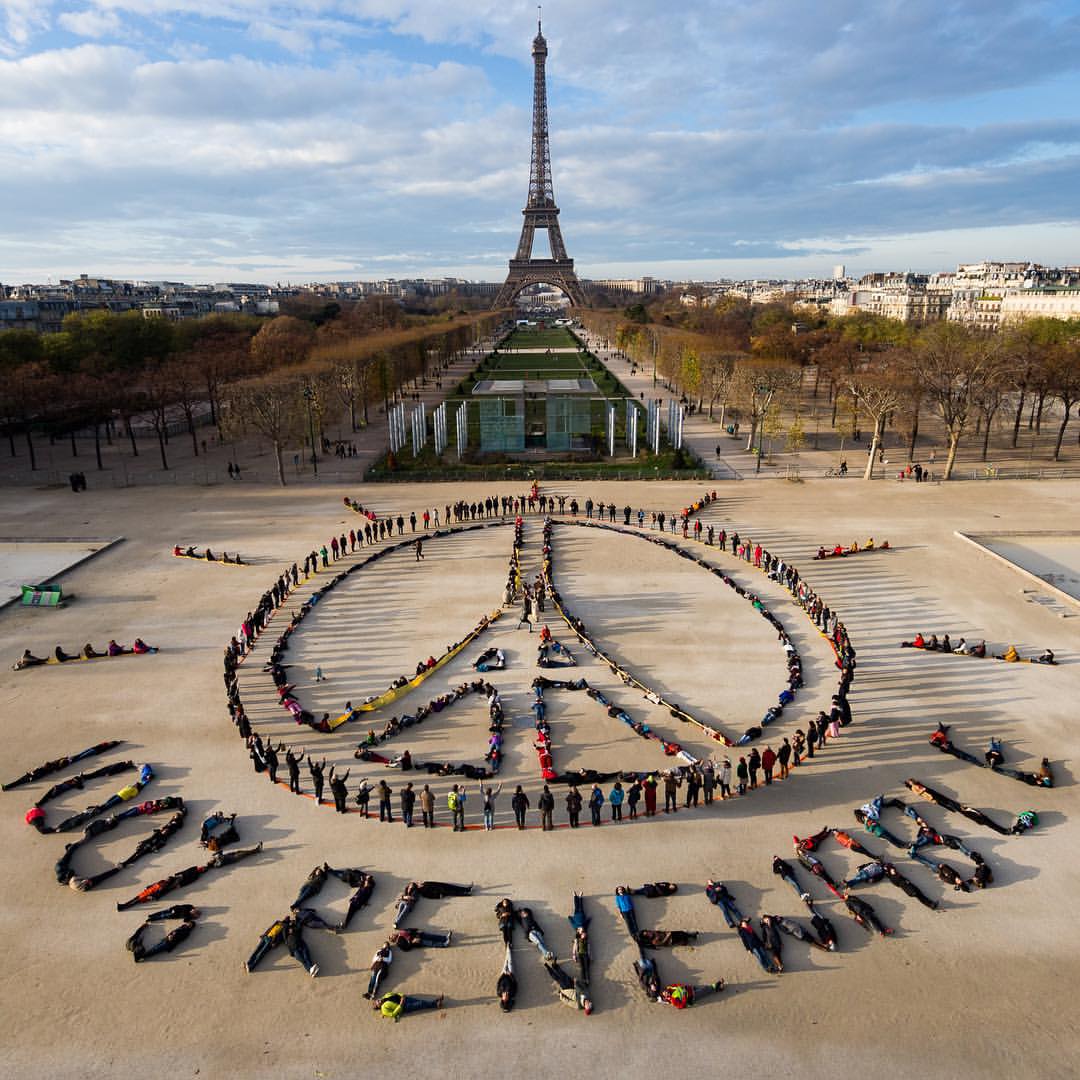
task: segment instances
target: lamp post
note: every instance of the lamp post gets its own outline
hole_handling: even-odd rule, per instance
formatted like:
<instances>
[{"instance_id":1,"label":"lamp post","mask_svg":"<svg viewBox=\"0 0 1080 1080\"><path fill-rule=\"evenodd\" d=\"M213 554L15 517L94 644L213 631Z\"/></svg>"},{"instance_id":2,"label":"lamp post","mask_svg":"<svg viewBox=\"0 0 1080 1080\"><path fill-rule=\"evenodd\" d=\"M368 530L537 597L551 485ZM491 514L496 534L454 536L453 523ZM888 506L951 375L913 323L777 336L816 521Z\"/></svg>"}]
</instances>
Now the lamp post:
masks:
<instances>
[{"instance_id":1,"label":"lamp post","mask_svg":"<svg viewBox=\"0 0 1080 1080\"><path fill-rule=\"evenodd\" d=\"M317 480L318 471L317 458L313 420L312 403L314 396L313 389L309 386L304 386L303 395L307 405L309 424L309 432L311 441L313 473Z\"/></svg>"}]
</instances>

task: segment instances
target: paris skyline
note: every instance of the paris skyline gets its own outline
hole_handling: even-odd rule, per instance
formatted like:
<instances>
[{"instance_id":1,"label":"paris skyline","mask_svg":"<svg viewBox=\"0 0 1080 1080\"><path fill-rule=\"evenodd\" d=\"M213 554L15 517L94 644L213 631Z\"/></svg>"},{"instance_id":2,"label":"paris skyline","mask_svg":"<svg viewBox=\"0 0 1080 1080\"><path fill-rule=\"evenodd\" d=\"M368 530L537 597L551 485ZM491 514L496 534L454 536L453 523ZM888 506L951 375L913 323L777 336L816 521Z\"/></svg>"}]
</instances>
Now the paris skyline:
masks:
<instances>
[{"instance_id":1,"label":"paris skyline","mask_svg":"<svg viewBox=\"0 0 1080 1080\"><path fill-rule=\"evenodd\" d=\"M300 11L274 1L94 0L73 5L9 0L0 16L0 194L8 211L0 239L0 280L8 283L84 272L142 278L292 280L444 274L499 281L516 244L528 182L534 5L483 1L459 7L399 0L308 0ZM910 4L870 9L844 2L810 14L790 4L688 3L675 14L639 0L579 7L566 2L545 4L553 175L567 244L582 276L732 277L825 275L841 261L854 273L883 268L931 270L991 257L1059 264L1080 262L1080 127L1073 104L1080 96L1080 4Z\"/></svg>"}]
</instances>

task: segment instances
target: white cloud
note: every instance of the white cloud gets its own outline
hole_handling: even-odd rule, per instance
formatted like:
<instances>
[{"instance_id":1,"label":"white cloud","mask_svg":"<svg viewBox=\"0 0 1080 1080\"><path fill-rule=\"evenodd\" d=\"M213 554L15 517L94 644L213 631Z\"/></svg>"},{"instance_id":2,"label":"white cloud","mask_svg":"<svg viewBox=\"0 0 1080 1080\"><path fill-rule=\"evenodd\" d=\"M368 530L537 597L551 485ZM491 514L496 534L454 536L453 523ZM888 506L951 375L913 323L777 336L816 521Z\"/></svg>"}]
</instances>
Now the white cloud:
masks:
<instances>
[{"instance_id":1,"label":"white cloud","mask_svg":"<svg viewBox=\"0 0 1080 1080\"><path fill-rule=\"evenodd\" d=\"M120 17L114 11L89 8L76 12L64 12L59 15L57 21L62 28L78 36L95 39L118 34L122 25Z\"/></svg>"},{"instance_id":2,"label":"white cloud","mask_svg":"<svg viewBox=\"0 0 1080 1080\"><path fill-rule=\"evenodd\" d=\"M0 199L21 209L0 255L13 271L55 248L90 266L96 249L119 262L144 255L162 269L224 259L267 267L391 263L405 271L452 265L502 267L514 244L527 182L532 4L522 0L296 0L86 0L59 15L48 1L3 0L0 45ZM569 250L583 266L633 264L641 271L689 254L715 264L742 259L802 262L839 251L888 252L883 236L965 236L1008 220L1025 229L1076 217L1074 190L1080 189L1080 123L1043 112L1004 123L970 105L970 94L1024 87L1035 98L1044 76L1078 95L1080 23L1070 12L1016 0L947 5L920 0L874 5L838 0L794 24L788 0L692 0L675 8L646 0L549 0L545 7L555 186ZM38 48L36 36L54 27L90 40L72 48ZM493 245L507 249L491 263Z\"/></svg>"}]
</instances>

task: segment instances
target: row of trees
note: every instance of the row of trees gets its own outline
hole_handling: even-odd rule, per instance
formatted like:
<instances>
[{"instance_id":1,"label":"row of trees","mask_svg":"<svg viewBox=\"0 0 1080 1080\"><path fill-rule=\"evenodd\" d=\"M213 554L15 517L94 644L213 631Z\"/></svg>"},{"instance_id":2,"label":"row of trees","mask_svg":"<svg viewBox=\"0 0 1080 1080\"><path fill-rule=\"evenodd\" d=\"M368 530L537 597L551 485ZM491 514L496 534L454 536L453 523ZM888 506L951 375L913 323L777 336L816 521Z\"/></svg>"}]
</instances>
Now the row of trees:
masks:
<instances>
[{"instance_id":1,"label":"row of trees","mask_svg":"<svg viewBox=\"0 0 1080 1080\"><path fill-rule=\"evenodd\" d=\"M987 459L991 427L1003 415L1010 416L1012 447L1016 447L1026 411L1029 425L1039 434L1049 402L1061 406L1053 456L1058 460L1071 415L1080 401L1080 320L1031 319L997 334L988 334L943 321L918 327L866 314L840 319L808 318L805 312L778 304L754 307L738 300L714 310L704 326L685 328L669 319L653 322L638 309L625 313L583 313L584 323L628 354L631 359L708 412L732 404L744 408L750 419L747 448L751 448L771 416L802 392L808 377L814 398L824 389L832 408L831 423L857 432L864 424L872 433L865 477L870 478L887 427L896 423L907 436L909 461L914 457L921 417L929 410L941 420L949 444L943 478L951 478L961 440L974 430L982 435L982 459Z\"/></svg>"},{"instance_id":2,"label":"row of trees","mask_svg":"<svg viewBox=\"0 0 1080 1080\"><path fill-rule=\"evenodd\" d=\"M167 450L170 429L180 418L190 435L193 454L199 455L198 423L207 419L227 436L256 435L274 446L280 483L285 483L281 455L284 445L301 440L308 411L321 434L324 424L346 414L353 432L368 419L368 406L394 398L405 385L493 329L496 317L489 315L407 321L391 302L383 313L370 303L352 308L321 304L308 311L267 319L238 315L217 315L178 324L143 317L139 312L116 314L103 310L67 316L60 333L45 335L20 330L0 332L0 421L15 457L17 440L24 441L32 470L37 468L34 437L71 438L74 453L76 434L92 430L98 467L102 467L102 440L119 430L130 442L132 456L140 455L136 431L146 423L156 433L162 468L169 469Z\"/></svg>"}]
</instances>

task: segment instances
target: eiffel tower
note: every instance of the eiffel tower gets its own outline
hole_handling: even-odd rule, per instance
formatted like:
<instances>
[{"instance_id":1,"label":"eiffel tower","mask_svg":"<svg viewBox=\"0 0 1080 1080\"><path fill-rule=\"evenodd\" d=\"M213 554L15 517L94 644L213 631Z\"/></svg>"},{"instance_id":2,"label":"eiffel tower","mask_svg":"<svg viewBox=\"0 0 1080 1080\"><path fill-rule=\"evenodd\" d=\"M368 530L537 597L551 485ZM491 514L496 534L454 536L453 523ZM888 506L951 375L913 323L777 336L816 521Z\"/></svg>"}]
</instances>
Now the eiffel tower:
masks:
<instances>
[{"instance_id":1,"label":"eiffel tower","mask_svg":"<svg viewBox=\"0 0 1080 1080\"><path fill-rule=\"evenodd\" d=\"M538 32L532 44L532 54L534 61L534 86L531 163L528 200L523 212L524 220L516 256L510 260L508 276L494 303L495 308L508 307L522 290L531 285L541 283L557 286L566 294L574 306L585 306L584 291L574 269L574 262L567 255L558 220L559 211L554 198L549 143L545 64L549 49L538 18ZM538 259L531 256L536 229L547 229L551 259Z\"/></svg>"}]
</instances>

